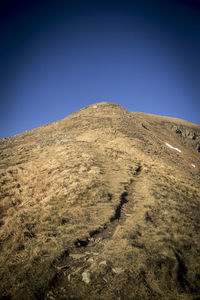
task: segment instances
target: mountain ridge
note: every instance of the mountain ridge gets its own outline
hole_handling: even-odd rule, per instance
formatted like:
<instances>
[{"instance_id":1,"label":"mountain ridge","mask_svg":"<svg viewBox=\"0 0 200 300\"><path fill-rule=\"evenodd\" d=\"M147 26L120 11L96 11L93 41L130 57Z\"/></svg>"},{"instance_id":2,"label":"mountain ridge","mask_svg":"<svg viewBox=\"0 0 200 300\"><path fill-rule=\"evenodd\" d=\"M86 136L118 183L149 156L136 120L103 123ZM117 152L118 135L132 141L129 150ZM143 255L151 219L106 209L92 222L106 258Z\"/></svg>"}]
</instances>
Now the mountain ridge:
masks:
<instances>
[{"instance_id":1,"label":"mountain ridge","mask_svg":"<svg viewBox=\"0 0 200 300\"><path fill-rule=\"evenodd\" d=\"M123 107L122 106L113 102L99 102L92 104L82 108L77 111L73 112L67 116L57 121L55 121L48 123L44 125L39 126L35 128L27 130L23 132L6 137L2 137L0 140L3 140L11 138L18 136L27 132L31 132L38 129L42 127L48 126L48 125L57 123L68 118L68 117L78 113L79 112L85 109L93 107L95 105L113 105L113 104L119 107ZM153 113L139 112L133 111L130 113L140 116L140 115L142 116L158 118L164 118L169 121L174 121L180 123L188 123L188 125L200 126L199 124L194 123L190 121L185 120L181 118L165 116L161 115L151 114ZM128 111L127 109L126 111Z\"/></svg>"},{"instance_id":2,"label":"mountain ridge","mask_svg":"<svg viewBox=\"0 0 200 300\"><path fill-rule=\"evenodd\" d=\"M9 299L167 299L197 299L200 294L199 277L199 234L200 164L199 160L200 150L200 126L183 120L131 112L114 103L102 102L85 107L61 120L7 139L0 140L0 190L1 208L0 221L1 255L0 288L0 295Z\"/></svg>"}]
</instances>

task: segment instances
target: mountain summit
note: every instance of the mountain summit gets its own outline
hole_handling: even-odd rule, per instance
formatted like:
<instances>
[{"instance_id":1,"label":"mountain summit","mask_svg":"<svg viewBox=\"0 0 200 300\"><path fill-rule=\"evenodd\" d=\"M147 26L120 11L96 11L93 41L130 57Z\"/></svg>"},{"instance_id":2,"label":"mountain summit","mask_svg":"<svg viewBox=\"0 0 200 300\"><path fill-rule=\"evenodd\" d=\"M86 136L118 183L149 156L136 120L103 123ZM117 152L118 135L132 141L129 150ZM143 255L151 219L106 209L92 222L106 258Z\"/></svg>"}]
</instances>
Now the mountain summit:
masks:
<instances>
[{"instance_id":1,"label":"mountain summit","mask_svg":"<svg viewBox=\"0 0 200 300\"><path fill-rule=\"evenodd\" d=\"M114 103L102 102L84 108L60 121L0 141L0 237L1 241L0 274L0 299L38 299L51 300L56 299L97 300L170 299L186 300L199 299L200 293L200 126L183 120L129 111Z\"/></svg>"}]
</instances>

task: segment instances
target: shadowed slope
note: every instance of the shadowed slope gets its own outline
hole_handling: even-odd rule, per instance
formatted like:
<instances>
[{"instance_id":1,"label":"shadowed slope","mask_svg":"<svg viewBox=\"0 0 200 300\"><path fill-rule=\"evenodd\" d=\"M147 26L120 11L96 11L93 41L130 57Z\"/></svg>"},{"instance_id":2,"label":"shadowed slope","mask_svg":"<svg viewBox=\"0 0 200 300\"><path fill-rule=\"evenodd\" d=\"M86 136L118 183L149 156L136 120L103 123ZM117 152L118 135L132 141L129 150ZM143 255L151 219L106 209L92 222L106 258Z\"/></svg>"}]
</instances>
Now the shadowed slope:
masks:
<instances>
[{"instance_id":1,"label":"shadowed slope","mask_svg":"<svg viewBox=\"0 0 200 300\"><path fill-rule=\"evenodd\" d=\"M200 233L200 212L199 208L200 194L200 152L200 126L181 120L138 113L132 113L113 103L102 102L82 109L62 120L8 139L0 140L0 185L1 225L0 229L1 247L0 294L9 299L166 299L194 299L200 292L199 280L200 276L200 249L199 245ZM167 144L180 150L176 151Z\"/></svg>"}]
</instances>

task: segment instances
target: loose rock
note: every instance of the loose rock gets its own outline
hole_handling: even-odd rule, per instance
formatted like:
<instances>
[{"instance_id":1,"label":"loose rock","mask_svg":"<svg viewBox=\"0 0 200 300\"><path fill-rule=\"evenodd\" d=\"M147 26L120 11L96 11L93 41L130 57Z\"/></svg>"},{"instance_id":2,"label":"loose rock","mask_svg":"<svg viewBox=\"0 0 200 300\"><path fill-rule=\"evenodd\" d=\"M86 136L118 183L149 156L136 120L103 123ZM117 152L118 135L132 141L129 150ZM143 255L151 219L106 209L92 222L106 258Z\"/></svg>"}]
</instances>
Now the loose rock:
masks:
<instances>
[{"instance_id":1,"label":"loose rock","mask_svg":"<svg viewBox=\"0 0 200 300\"><path fill-rule=\"evenodd\" d=\"M72 254L68 255L74 259L78 259L77 260L85 257L87 255L83 254L76 254L70 253Z\"/></svg>"},{"instance_id":2,"label":"loose rock","mask_svg":"<svg viewBox=\"0 0 200 300\"><path fill-rule=\"evenodd\" d=\"M91 257L87 260L89 263L93 263L94 261L95 260Z\"/></svg>"},{"instance_id":3,"label":"loose rock","mask_svg":"<svg viewBox=\"0 0 200 300\"><path fill-rule=\"evenodd\" d=\"M84 281L87 285L90 281L90 272L88 271L84 271L82 274L82 281Z\"/></svg>"},{"instance_id":4,"label":"loose rock","mask_svg":"<svg viewBox=\"0 0 200 300\"><path fill-rule=\"evenodd\" d=\"M108 264L108 263L105 259L103 262L102 260L99 264L99 265L103 265L107 266Z\"/></svg>"},{"instance_id":5,"label":"loose rock","mask_svg":"<svg viewBox=\"0 0 200 300\"><path fill-rule=\"evenodd\" d=\"M117 274L120 274L124 272L125 270L119 267L115 267L117 268L112 268L112 271Z\"/></svg>"}]
</instances>

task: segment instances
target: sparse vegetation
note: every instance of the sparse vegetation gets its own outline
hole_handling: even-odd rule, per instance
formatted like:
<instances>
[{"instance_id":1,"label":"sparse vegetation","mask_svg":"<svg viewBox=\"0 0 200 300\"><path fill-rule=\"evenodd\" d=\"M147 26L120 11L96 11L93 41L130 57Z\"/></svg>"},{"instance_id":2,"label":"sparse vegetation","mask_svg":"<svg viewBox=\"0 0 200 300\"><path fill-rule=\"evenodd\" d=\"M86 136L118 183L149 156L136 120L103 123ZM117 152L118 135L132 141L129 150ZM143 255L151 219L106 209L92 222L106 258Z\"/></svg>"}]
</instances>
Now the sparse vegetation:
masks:
<instances>
[{"instance_id":1,"label":"sparse vegetation","mask_svg":"<svg viewBox=\"0 0 200 300\"><path fill-rule=\"evenodd\" d=\"M200 295L200 248L199 244L200 234L200 186L199 182L200 170L198 149L200 133L200 127L185 121L137 113L131 113L116 104L108 103L99 103L96 112L89 106L60 121L11 138L0 140L0 247L1 251L0 262L0 299L42 299L46 300L63 299L162 299L197 300ZM166 147L165 141L182 150L181 154ZM87 275L86 281L82 281L83 273ZM192 162L197 167L191 168ZM117 273L112 270L122 270Z\"/></svg>"}]
</instances>

